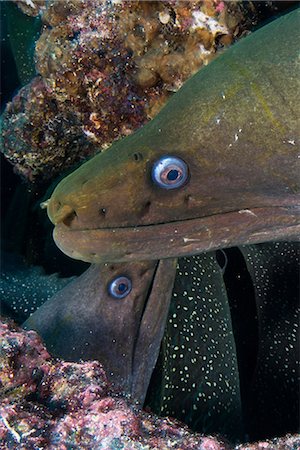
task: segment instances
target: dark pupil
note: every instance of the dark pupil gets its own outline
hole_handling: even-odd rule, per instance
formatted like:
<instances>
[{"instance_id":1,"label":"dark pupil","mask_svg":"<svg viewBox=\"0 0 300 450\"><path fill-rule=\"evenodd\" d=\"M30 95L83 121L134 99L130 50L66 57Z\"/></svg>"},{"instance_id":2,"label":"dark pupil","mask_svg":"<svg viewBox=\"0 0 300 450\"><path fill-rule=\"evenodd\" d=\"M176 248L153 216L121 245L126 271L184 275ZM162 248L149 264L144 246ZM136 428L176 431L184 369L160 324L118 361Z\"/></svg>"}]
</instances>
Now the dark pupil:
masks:
<instances>
[{"instance_id":1,"label":"dark pupil","mask_svg":"<svg viewBox=\"0 0 300 450\"><path fill-rule=\"evenodd\" d=\"M118 286L118 288L119 292L123 293L127 288L126 284L124 283L120 283Z\"/></svg>"},{"instance_id":2,"label":"dark pupil","mask_svg":"<svg viewBox=\"0 0 300 450\"><path fill-rule=\"evenodd\" d=\"M177 179L179 174L178 170L174 169L173 169L169 171L167 175L167 179L170 181L173 181Z\"/></svg>"}]
</instances>

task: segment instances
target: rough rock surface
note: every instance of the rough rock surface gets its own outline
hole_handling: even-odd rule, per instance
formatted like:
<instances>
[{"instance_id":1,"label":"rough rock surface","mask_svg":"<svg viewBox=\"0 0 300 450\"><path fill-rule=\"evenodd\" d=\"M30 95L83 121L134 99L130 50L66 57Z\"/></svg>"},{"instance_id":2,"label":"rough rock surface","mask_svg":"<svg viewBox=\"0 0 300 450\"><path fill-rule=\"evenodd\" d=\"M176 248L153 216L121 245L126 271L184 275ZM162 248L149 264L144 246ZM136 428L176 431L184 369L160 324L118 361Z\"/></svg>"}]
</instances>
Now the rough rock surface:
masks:
<instances>
[{"instance_id":1,"label":"rough rock surface","mask_svg":"<svg viewBox=\"0 0 300 450\"><path fill-rule=\"evenodd\" d=\"M187 427L170 418L162 418L138 409L126 396L113 391L108 383L104 369L99 362L73 363L52 359L36 333L18 328L10 321L2 321L0 325L0 448L4 450L9 449L85 449L140 449L182 449L217 450L234 448L218 437L204 436L190 432ZM297 449L300 444L300 436L288 436L270 441L237 446L237 450L248 449Z\"/></svg>"},{"instance_id":2,"label":"rough rock surface","mask_svg":"<svg viewBox=\"0 0 300 450\"><path fill-rule=\"evenodd\" d=\"M51 449L81 448L114 449L159 449L170 448L193 449L218 449L225 448L223 443L212 437L205 437L190 433L187 428L168 418L160 418L137 409L129 399L111 390L102 366L97 361L78 364L51 359L37 334L32 331L24 331L14 326L12 322L2 322L0 328L0 376L1 380L0 393L1 402L0 411L0 448L7 449L15 448L22 449L44 448Z\"/></svg>"},{"instance_id":3,"label":"rough rock surface","mask_svg":"<svg viewBox=\"0 0 300 450\"><path fill-rule=\"evenodd\" d=\"M36 71L39 75L20 91L7 107L3 115L3 151L6 157L14 166L16 172L29 182L51 180L63 170L107 147L115 140L132 133L157 114L170 96L196 71L211 60L219 49L233 41L235 32L239 34L238 25L245 19L240 3L206 0L195 0L188 2L179 0L161 1L141 1L75 0L30 2L26 0L16 2L28 14L40 14L44 25L35 48Z\"/></svg>"}]
</instances>

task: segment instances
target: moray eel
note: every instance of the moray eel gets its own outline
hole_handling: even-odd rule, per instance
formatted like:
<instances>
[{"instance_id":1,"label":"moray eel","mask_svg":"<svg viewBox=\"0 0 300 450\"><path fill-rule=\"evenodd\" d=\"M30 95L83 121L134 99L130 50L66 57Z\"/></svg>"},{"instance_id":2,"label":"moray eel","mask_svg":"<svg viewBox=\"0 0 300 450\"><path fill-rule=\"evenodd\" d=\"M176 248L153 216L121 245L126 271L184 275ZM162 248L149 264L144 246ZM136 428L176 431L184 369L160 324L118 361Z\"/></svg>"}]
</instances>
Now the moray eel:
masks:
<instances>
[{"instance_id":1,"label":"moray eel","mask_svg":"<svg viewBox=\"0 0 300 450\"><path fill-rule=\"evenodd\" d=\"M219 433L233 440L244 438L245 432L254 440L297 432L299 421L298 369L299 285L299 243L280 242L251 245L226 250L228 263L225 269L217 264L215 252L180 258L176 267L176 260L167 259L160 261L92 265L86 272L45 303L25 322L24 326L39 331L52 355L75 361L97 359L102 362L113 385L131 395L141 405L145 404L158 414L172 416L184 421L194 430L209 434Z\"/></svg>"},{"instance_id":2,"label":"moray eel","mask_svg":"<svg viewBox=\"0 0 300 450\"><path fill-rule=\"evenodd\" d=\"M176 259L165 259L167 260L130 263L92 265L89 269L46 302L31 316L24 322L23 327L38 331L47 345L48 350L55 356L73 361L98 359L103 364L112 383L120 389L132 395L134 399L143 404L148 386L158 355L168 313L173 284L176 271Z\"/></svg>"},{"instance_id":3,"label":"moray eel","mask_svg":"<svg viewBox=\"0 0 300 450\"><path fill-rule=\"evenodd\" d=\"M27 319L23 326L38 331L52 355L73 361L98 359L103 365L114 387L128 394L142 406L148 393L154 400L145 402L157 413L176 417L182 419L195 429L206 433L217 432L235 438L242 435L242 409L236 351L228 302L221 271L213 252L180 259L165 259L158 261L122 263L93 264L87 271L56 294ZM164 363L159 377L149 385L159 354Z\"/></svg>"},{"instance_id":4,"label":"moray eel","mask_svg":"<svg viewBox=\"0 0 300 450\"><path fill-rule=\"evenodd\" d=\"M298 78L297 65L299 12L293 12L273 22L239 42L189 80L152 121L136 133L116 143L109 149L93 158L59 183L48 204L48 215L55 225L54 238L61 250L71 257L94 263L69 292L59 294L38 310L24 325L39 330L55 353L68 359L98 358L106 363L116 375L115 381L143 404L163 334L171 296L172 300L160 358L160 397L153 400L161 412L187 418L188 423L198 430L231 433L234 425L241 430L241 404L236 353L224 286L218 289L207 281L199 294L192 282L201 283L202 269L207 263L215 274L215 261L202 252L236 245L295 238L299 233L299 175L297 147L298 112L295 100ZM124 283L117 279L125 275L132 283L132 290L122 302L113 302L111 287L115 280L122 291ZM181 256L174 287L175 260ZM198 331L194 343L193 327ZM188 350L177 354L182 346ZM197 364L192 371L195 354ZM178 362L174 367L170 357Z\"/></svg>"},{"instance_id":5,"label":"moray eel","mask_svg":"<svg viewBox=\"0 0 300 450\"><path fill-rule=\"evenodd\" d=\"M94 263L111 261L150 260L191 255L209 250L243 244L295 238L300 233L299 216L300 207L299 188L299 108L295 97L299 86L299 11L295 11L272 22L237 43L187 81L154 119L134 134L114 144L106 151L95 156L59 183L48 204L48 215L55 225L54 238L60 249L71 257Z\"/></svg>"}]
</instances>

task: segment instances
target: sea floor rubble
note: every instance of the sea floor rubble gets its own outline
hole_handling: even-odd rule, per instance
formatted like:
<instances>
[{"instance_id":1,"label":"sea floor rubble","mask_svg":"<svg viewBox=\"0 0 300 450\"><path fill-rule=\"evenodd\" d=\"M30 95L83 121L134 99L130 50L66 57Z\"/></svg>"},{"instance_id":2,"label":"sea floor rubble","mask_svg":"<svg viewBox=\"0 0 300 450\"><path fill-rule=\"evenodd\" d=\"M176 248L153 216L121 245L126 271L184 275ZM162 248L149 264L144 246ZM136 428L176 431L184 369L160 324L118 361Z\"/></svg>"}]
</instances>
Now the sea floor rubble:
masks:
<instances>
[{"instance_id":1,"label":"sea floor rubble","mask_svg":"<svg viewBox=\"0 0 300 450\"><path fill-rule=\"evenodd\" d=\"M205 436L191 432L186 426L171 418L160 418L149 412L141 411L128 397L113 390L108 382L105 371L99 362L74 363L51 358L36 332L22 330L11 321L3 320L0 324L0 448L4 450L9 449L62 449L131 449L147 449L217 450L234 448L219 437ZM243 444L236 447L237 450L272 449L295 449L300 447L300 436L288 436L253 444Z\"/></svg>"}]
</instances>

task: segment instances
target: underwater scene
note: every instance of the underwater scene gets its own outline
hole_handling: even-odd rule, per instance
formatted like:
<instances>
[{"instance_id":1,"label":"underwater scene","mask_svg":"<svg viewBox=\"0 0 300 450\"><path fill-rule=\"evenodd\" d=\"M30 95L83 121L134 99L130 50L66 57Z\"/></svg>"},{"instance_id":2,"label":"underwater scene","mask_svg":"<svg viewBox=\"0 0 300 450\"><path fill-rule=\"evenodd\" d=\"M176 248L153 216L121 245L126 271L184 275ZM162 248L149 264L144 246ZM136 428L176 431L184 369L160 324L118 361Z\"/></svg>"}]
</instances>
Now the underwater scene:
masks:
<instances>
[{"instance_id":1,"label":"underwater scene","mask_svg":"<svg viewBox=\"0 0 300 450\"><path fill-rule=\"evenodd\" d=\"M1 2L1 237L0 322L0 449L119 450L179 449L183 450L300 449L299 306L300 167L299 144L300 118L300 13L298 1L150 0L14 0Z\"/></svg>"}]
</instances>

